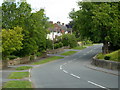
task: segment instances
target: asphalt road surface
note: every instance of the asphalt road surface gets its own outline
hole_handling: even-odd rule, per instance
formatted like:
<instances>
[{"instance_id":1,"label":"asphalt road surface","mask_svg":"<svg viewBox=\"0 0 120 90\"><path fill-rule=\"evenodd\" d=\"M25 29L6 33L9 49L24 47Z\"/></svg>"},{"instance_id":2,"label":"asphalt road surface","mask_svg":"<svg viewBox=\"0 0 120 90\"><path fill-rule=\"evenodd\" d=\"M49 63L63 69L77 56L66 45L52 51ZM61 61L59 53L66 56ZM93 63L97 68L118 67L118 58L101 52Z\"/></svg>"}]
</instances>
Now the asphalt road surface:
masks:
<instances>
[{"instance_id":1,"label":"asphalt road surface","mask_svg":"<svg viewBox=\"0 0 120 90\"><path fill-rule=\"evenodd\" d=\"M31 79L36 89L37 88L97 88L106 89L108 90L112 88L118 88L118 76L102 72L90 69L85 66L91 61L91 58L99 52L101 52L101 49L102 45L93 45L95 46L91 46L83 50L81 50L75 54L64 58L65 59L62 59L54 61L41 65L39 67L31 69Z\"/></svg>"}]
</instances>

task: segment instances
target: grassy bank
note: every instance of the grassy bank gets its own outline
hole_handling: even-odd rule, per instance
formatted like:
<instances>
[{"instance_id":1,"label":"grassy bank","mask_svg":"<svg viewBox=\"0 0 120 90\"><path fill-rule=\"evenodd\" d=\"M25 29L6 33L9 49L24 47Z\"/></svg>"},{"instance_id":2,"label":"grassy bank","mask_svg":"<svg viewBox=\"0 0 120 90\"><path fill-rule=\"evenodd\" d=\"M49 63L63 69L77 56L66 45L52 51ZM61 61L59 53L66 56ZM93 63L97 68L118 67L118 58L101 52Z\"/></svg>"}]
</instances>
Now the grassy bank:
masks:
<instances>
[{"instance_id":1,"label":"grassy bank","mask_svg":"<svg viewBox=\"0 0 120 90\"><path fill-rule=\"evenodd\" d=\"M119 53L120 55L120 50L118 50L113 52L112 52L108 54L103 55L102 53L98 54L97 57L99 59L105 59L106 56L110 57L111 62L112 61L116 61L120 62L120 58Z\"/></svg>"},{"instance_id":2,"label":"grassy bank","mask_svg":"<svg viewBox=\"0 0 120 90\"><path fill-rule=\"evenodd\" d=\"M27 81L10 81L6 82L3 86L3 88L28 88L32 88L32 86L31 82ZM11 89L11 90L12 90L13 89ZM16 90L17 90L18 89L16 89Z\"/></svg>"},{"instance_id":3,"label":"grassy bank","mask_svg":"<svg viewBox=\"0 0 120 90\"><path fill-rule=\"evenodd\" d=\"M53 57L49 57L43 60L41 60L37 62L32 63L32 65L44 64L45 63L59 59L62 59L64 57L55 56L51 56Z\"/></svg>"},{"instance_id":4,"label":"grassy bank","mask_svg":"<svg viewBox=\"0 0 120 90\"><path fill-rule=\"evenodd\" d=\"M76 53L78 51L68 51L59 55L65 55L66 56L71 55Z\"/></svg>"},{"instance_id":5,"label":"grassy bank","mask_svg":"<svg viewBox=\"0 0 120 90\"><path fill-rule=\"evenodd\" d=\"M84 46L78 46L71 49L81 50L87 48Z\"/></svg>"},{"instance_id":6,"label":"grassy bank","mask_svg":"<svg viewBox=\"0 0 120 90\"><path fill-rule=\"evenodd\" d=\"M15 72L11 73L8 77L10 79L21 79L29 76L29 72Z\"/></svg>"},{"instance_id":7,"label":"grassy bank","mask_svg":"<svg viewBox=\"0 0 120 90\"><path fill-rule=\"evenodd\" d=\"M32 66L19 66L21 67L17 67L16 70L26 70L32 68Z\"/></svg>"}]
</instances>

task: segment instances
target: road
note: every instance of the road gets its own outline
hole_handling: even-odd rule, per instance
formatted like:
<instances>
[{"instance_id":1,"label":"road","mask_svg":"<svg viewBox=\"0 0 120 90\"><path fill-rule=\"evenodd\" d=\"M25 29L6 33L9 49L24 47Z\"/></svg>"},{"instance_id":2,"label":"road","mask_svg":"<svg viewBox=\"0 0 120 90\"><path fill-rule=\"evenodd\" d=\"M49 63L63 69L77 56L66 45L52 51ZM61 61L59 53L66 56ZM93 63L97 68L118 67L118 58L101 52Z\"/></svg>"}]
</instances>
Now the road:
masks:
<instances>
[{"instance_id":1,"label":"road","mask_svg":"<svg viewBox=\"0 0 120 90\"><path fill-rule=\"evenodd\" d=\"M95 46L91 46L83 50L81 50L75 54L64 58L65 59L62 59L51 62L41 65L39 67L31 69L31 79L36 89L37 88L100 88L107 89L107 90L111 88L118 88L118 76L102 72L91 69L85 66L90 62L91 58L99 52L101 52L101 49L102 45L93 45Z\"/></svg>"}]
</instances>

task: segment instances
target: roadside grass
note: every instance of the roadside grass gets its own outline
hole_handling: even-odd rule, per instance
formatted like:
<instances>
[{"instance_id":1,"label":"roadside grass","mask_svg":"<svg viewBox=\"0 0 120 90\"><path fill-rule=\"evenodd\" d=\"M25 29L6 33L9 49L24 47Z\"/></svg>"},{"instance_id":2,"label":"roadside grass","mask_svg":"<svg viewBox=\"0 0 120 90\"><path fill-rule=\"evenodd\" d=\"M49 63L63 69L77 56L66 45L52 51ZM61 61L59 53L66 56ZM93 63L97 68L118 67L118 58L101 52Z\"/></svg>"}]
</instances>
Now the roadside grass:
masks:
<instances>
[{"instance_id":1,"label":"roadside grass","mask_svg":"<svg viewBox=\"0 0 120 90\"><path fill-rule=\"evenodd\" d=\"M29 76L29 72L13 72L7 77L10 79L21 79Z\"/></svg>"},{"instance_id":2,"label":"roadside grass","mask_svg":"<svg viewBox=\"0 0 120 90\"><path fill-rule=\"evenodd\" d=\"M87 48L84 46L78 46L71 49L81 50Z\"/></svg>"},{"instance_id":3,"label":"roadside grass","mask_svg":"<svg viewBox=\"0 0 120 90\"><path fill-rule=\"evenodd\" d=\"M28 88L32 88L32 83L28 81L10 81L6 82L3 86L3 88ZM33 89L31 89L31 90L32 90Z\"/></svg>"},{"instance_id":4,"label":"roadside grass","mask_svg":"<svg viewBox=\"0 0 120 90\"><path fill-rule=\"evenodd\" d=\"M32 66L19 66L21 67L17 67L16 70L26 70L32 68Z\"/></svg>"},{"instance_id":5,"label":"roadside grass","mask_svg":"<svg viewBox=\"0 0 120 90\"><path fill-rule=\"evenodd\" d=\"M93 44L86 44L83 46L93 46Z\"/></svg>"},{"instance_id":6,"label":"roadside grass","mask_svg":"<svg viewBox=\"0 0 120 90\"><path fill-rule=\"evenodd\" d=\"M53 57L49 57L43 60L36 62L32 63L32 65L44 64L45 63L56 60L64 58L65 57L55 56L51 56Z\"/></svg>"},{"instance_id":7,"label":"roadside grass","mask_svg":"<svg viewBox=\"0 0 120 90\"><path fill-rule=\"evenodd\" d=\"M59 55L65 55L66 56L74 54L79 51L68 51Z\"/></svg>"},{"instance_id":8,"label":"roadside grass","mask_svg":"<svg viewBox=\"0 0 120 90\"><path fill-rule=\"evenodd\" d=\"M112 52L108 54L103 55L102 53L99 53L97 56L98 59L104 59L105 56L109 56L111 61L116 61L120 62L120 58L119 53L120 55L120 48L119 50Z\"/></svg>"}]
</instances>

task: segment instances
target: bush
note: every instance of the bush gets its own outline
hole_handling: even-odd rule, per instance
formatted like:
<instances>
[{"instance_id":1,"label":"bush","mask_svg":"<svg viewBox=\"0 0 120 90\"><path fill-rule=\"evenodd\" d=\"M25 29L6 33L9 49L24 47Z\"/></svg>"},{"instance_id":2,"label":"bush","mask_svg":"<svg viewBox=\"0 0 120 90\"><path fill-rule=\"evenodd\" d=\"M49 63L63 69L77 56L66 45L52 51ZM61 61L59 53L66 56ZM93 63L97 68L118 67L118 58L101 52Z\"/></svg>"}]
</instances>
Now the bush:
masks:
<instances>
[{"instance_id":1,"label":"bush","mask_svg":"<svg viewBox=\"0 0 120 90\"><path fill-rule=\"evenodd\" d=\"M34 60L34 55L31 55L30 58L30 60Z\"/></svg>"},{"instance_id":2,"label":"bush","mask_svg":"<svg viewBox=\"0 0 120 90\"><path fill-rule=\"evenodd\" d=\"M106 60L110 60L110 56L105 56L104 59Z\"/></svg>"},{"instance_id":3,"label":"bush","mask_svg":"<svg viewBox=\"0 0 120 90\"><path fill-rule=\"evenodd\" d=\"M63 43L61 42L57 43L55 43L54 46L55 49L60 48L63 46Z\"/></svg>"},{"instance_id":4,"label":"bush","mask_svg":"<svg viewBox=\"0 0 120 90\"><path fill-rule=\"evenodd\" d=\"M46 48L48 49L52 49L53 45L52 40L47 39L46 42Z\"/></svg>"},{"instance_id":5,"label":"bush","mask_svg":"<svg viewBox=\"0 0 120 90\"><path fill-rule=\"evenodd\" d=\"M75 35L68 34L64 34L63 36L62 34L62 40L63 46L70 46L72 48L77 46L77 40L75 36Z\"/></svg>"},{"instance_id":6,"label":"bush","mask_svg":"<svg viewBox=\"0 0 120 90\"><path fill-rule=\"evenodd\" d=\"M36 55L38 57L42 55L42 53L41 52L37 52Z\"/></svg>"},{"instance_id":7,"label":"bush","mask_svg":"<svg viewBox=\"0 0 120 90\"><path fill-rule=\"evenodd\" d=\"M17 58L18 58L18 56L12 55L8 56L7 59L8 57L10 61L11 60Z\"/></svg>"}]
</instances>

